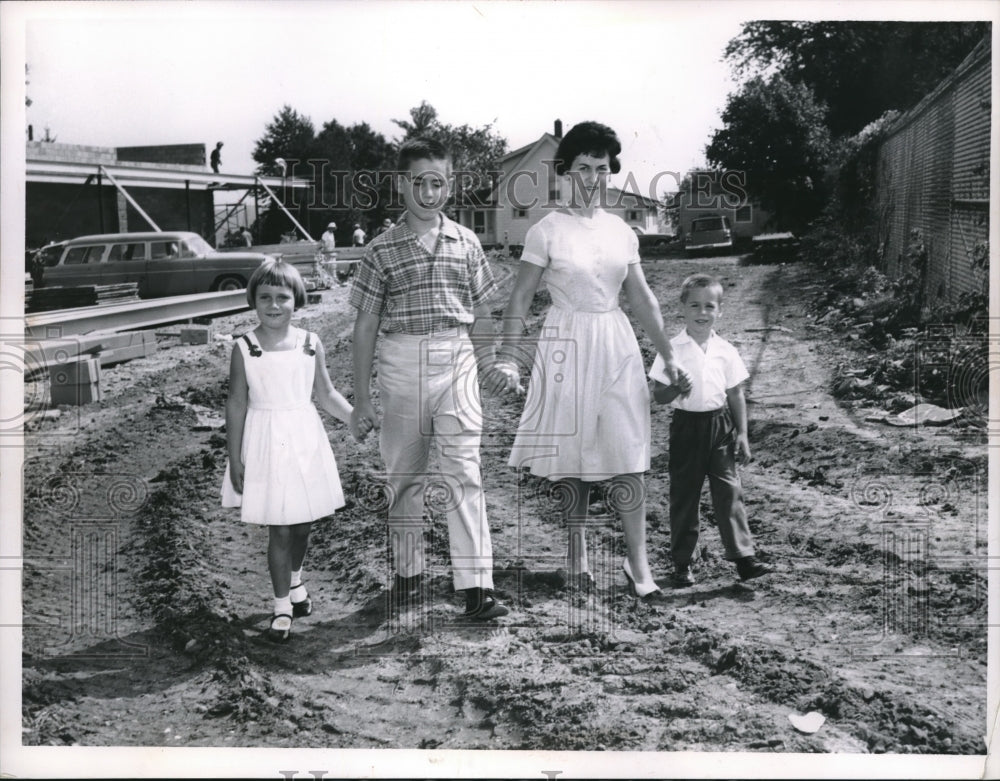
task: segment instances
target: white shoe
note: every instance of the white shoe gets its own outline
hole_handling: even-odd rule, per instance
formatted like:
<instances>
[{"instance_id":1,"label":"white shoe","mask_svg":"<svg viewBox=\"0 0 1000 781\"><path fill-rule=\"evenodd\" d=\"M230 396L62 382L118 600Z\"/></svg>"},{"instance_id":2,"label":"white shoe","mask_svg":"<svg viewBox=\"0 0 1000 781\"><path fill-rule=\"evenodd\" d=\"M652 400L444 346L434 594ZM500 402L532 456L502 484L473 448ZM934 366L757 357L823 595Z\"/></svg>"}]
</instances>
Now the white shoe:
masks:
<instances>
[{"instance_id":1,"label":"white shoe","mask_svg":"<svg viewBox=\"0 0 1000 781\"><path fill-rule=\"evenodd\" d=\"M646 597L653 593L661 591L653 579L641 583L636 581L632 573L627 556L623 561L622 567L627 579L629 583L631 593L641 599Z\"/></svg>"}]
</instances>

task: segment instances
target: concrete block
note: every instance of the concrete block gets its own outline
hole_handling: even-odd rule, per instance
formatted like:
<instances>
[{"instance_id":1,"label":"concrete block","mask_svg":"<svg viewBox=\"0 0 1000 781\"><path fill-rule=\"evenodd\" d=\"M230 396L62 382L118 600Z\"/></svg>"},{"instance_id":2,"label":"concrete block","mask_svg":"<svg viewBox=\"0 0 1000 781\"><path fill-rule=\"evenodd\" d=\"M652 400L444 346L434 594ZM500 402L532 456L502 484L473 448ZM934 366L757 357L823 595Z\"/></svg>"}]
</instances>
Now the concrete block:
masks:
<instances>
[{"instance_id":1,"label":"concrete block","mask_svg":"<svg viewBox=\"0 0 1000 781\"><path fill-rule=\"evenodd\" d=\"M71 384L58 385L54 383L50 386L50 398L52 406L65 405L77 406L101 400L102 398L99 382Z\"/></svg>"},{"instance_id":2,"label":"concrete block","mask_svg":"<svg viewBox=\"0 0 1000 781\"><path fill-rule=\"evenodd\" d=\"M101 364L99 357L91 357L78 361L57 365L50 367L50 378L52 386L66 386L87 383L99 383Z\"/></svg>"},{"instance_id":3,"label":"concrete block","mask_svg":"<svg viewBox=\"0 0 1000 781\"><path fill-rule=\"evenodd\" d=\"M180 327L180 338L181 344L208 344L212 342L214 333L214 325L188 325Z\"/></svg>"}]
</instances>

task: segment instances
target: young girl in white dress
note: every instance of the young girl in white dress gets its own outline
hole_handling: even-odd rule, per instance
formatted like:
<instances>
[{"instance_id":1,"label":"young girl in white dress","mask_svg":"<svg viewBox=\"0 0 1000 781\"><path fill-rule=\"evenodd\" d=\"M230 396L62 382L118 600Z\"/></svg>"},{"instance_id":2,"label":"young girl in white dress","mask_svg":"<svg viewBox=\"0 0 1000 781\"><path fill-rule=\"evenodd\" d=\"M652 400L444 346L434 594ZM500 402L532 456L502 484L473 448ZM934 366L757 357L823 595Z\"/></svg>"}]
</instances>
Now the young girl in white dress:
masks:
<instances>
[{"instance_id":1,"label":"young girl in white dress","mask_svg":"<svg viewBox=\"0 0 1000 781\"><path fill-rule=\"evenodd\" d=\"M345 503L334 456L324 427L312 399L314 392L320 407L347 424L353 408L333 386L326 367L323 346L316 335L291 325L292 313L305 303L306 294L302 279L295 268L282 260L268 260L255 270L248 283L247 299L261 322L254 330L238 338L232 353L226 415L228 462L222 488L223 507L241 507L241 521L269 526L267 561L274 594L274 611L265 637L276 642L288 641L293 618L311 614L311 602L301 576L312 521L331 515Z\"/></svg>"},{"instance_id":2,"label":"young girl in white dress","mask_svg":"<svg viewBox=\"0 0 1000 781\"><path fill-rule=\"evenodd\" d=\"M627 554L622 566L631 592L649 603L663 599L648 564L645 536L645 472L650 466L650 402L643 361L631 324L618 303L623 289L634 315L667 363L667 370L683 389L686 378L677 374L657 301L643 276L636 235L622 219L598 207L605 202L607 175L620 171L620 144L613 130L593 121L575 125L560 142L554 167L569 189L569 204L550 212L528 231L514 288L504 314L504 335L498 365L508 391L518 387L517 345L522 335L524 319L540 281L544 279L552 300L536 349L525 405L509 461L511 466L528 467L531 473L561 483L559 495L569 529L568 565L570 582L588 589L594 582L589 570L584 529L588 511L590 482L612 480L606 498L622 519Z\"/></svg>"}]
</instances>

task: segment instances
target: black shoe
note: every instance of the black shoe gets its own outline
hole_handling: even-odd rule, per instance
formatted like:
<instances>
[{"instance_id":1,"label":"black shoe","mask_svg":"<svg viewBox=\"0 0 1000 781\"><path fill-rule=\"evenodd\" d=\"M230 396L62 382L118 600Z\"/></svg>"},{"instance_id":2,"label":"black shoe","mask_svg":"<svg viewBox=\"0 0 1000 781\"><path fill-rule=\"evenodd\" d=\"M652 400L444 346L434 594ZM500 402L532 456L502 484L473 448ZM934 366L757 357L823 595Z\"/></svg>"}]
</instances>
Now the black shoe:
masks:
<instances>
[{"instance_id":1,"label":"black shoe","mask_svg":"<svg viewBox=\"0 0 1000 781\"><path fill-rule=\"evenodd\" d=\"M290 638L290 632L293 616L286 614L276 614L272 616L269 627L265 632L265 636L269 641L280 644L287 643ZM288 619L288 627L276 628L275 624L279 619Z\"/></svg>"},{"instance_id":2,"label":"black shoe","mask_svg":"<svg viewBox=\"0 0 1000 781\"><path fill-rule=\"evenodd\" d=\"M422 573L406 577L400 576L397 572L394 576L393 584L389 592L390 604L394 607L398 608L414 604L419 601L422 589Z\"/></svg>"},{"instance_id":3,"label":"black shoe","mask_svg":"<svg viewBox=\"0 0 1000 781\"><path fill-rule=\"evenodd\" d=\"M739 577L743 580L747 580L760 577L774 572L772 568L758 561L757 561L753 555L741 558L735 561Z\"/></svg>"},{"instance_id":4,"label":"black shoe","mask_svg":"<svg viewBox=\"0 0 1000 781\"><path fill-rule=\"evenodd\" d=\"M312 609L311 600L307 594L303 600L297 601L292 601L292 615L297 618L311 615ZM292 588L304 587L304 583L301 583L297 586Z\"/></svg>"},{"instance_id":5,"label":"black shoe","mask_svg":"<svg viewBox=\"0 0 1000 781\"><path fill-rule=\"evenodd\" d=\"M683 588L693 586L695 581L692 574L690 565L676 565L674 573L672 577L672 585L676 588Z\"/></svg>"},{"instance_id":6,"label":"black shoe","mask_svg":"<svg viewBox=\"0 0 1000 781\"><path fill-rule=\"evenodd\" d=\"M572 575L565 569L560 569L556 571L556 578L560 588L583 593L590 593L596 590L596 582L591 572L582 572Z\"/></svg>"},{"instance_id":7,"label":"black shoe","mask_svg":"<svg viewBox=\"0 0 1000 781\"><path fill-rule=\"evenodd\" d=\"M461 618L480 620L484 621L501 617L509 613L509 609L497 601L492 590L475 587L473 588L465 589L466 599L466 608Z\"/></svg>"}]
</instances>

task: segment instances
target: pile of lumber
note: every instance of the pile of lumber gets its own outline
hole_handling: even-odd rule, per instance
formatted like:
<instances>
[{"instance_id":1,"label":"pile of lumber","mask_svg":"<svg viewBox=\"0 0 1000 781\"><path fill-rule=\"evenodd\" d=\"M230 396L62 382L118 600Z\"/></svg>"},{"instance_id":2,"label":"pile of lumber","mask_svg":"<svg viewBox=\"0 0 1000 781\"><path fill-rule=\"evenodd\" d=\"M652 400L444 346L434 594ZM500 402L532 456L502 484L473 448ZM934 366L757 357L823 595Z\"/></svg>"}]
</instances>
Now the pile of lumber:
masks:
<instances>
[{"instance_id":1,"label":"pile of lumber","mask_svg":"<svg viewBox=\"0 0 1000 781\"><path fill-rule=\"evenodd\" d=\"M116 284L65 287L57 286L26 289L25 311L29 313L91 306L100 304L139 301L137 282Z\"/></svg>"}]
</instances>

